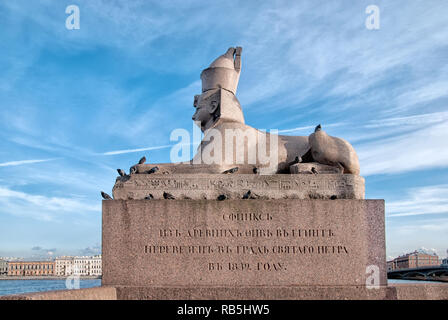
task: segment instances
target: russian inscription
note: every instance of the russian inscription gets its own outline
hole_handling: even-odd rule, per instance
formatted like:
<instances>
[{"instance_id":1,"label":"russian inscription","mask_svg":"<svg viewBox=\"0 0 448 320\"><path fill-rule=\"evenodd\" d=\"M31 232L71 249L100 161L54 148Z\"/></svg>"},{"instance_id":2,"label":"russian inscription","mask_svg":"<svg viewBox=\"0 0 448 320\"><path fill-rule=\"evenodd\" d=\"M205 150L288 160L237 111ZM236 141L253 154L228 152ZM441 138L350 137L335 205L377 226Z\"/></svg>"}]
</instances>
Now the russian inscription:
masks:
<instances>
[{"instance_id":1,"label":"russian inscription","mask_svg":"<svg viewBox=\"0 0 448 320\"><path fill-rule=\"evenodd\" d=\"M260 212L233 212L221 215L221 219L226 223L239 223L239 227L219 228L207 228L199 227L180 229L159 229L153 238L158 243L144 244L143 248L144 254L155 255L213 255L214 260L219 256L223 261L208 261L201 267L206 271L218 271L222 270L235 271L266 271L270 272L275 271L281 272L287 270L287 263L281 261L282 256L299 255L303 256L316 255L349 255L348 245L339 243L337 239L337 235L332 228L318 228L299 226L287 228L277 226L272 214ZM225 240L236 239L240 241L231 245L220 244L204 245L198 244L208 238ZM280 245L277 240L272 242L276 244L266 244L252 245L253 238L264 239L280 239L286 243ZM177 243L164 244L163 240L168 240L176 239ZM249 256L251 261L241 261L240 256ZM253 261L252 257L262 257L263 261ZM253 227L258 223L264 223L263 228ZM191 244L192 239L200 242ZM306 240L306 243L301 243L300 240ZM189 243L187 246L181 243Z\"/></svg>"}]
</instances>

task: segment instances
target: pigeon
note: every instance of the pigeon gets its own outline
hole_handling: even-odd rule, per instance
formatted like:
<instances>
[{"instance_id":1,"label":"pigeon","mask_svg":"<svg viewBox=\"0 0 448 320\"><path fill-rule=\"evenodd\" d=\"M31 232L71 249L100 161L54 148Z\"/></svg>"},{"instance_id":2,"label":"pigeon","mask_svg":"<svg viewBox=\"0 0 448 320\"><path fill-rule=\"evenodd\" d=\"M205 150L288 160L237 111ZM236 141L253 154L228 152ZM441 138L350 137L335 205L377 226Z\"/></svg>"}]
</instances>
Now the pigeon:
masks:
<instances>
[{"instance_id":1,"label":"pigeon","mask_svg":"<svg viewBox=\"0 0 448 320\"><path fill-rule=\"evenodd\" d=\"M234 167L234 168L229 169L223 172L223 174L230 174L234 173L238 171L238 167Z\"/></svg>"},{"instance_id":2,"label":"pigeon","mask_svg":"<svg viewBox=\"0 0 448 320\"><path fill-rule=\"evenodd\" d=\"M333 195L329 198L332 200L336 200L337 198L337 196L335 195Z\"/></svg>"},{"instance_id":3,"label":"pigeon","mask_svg":"<svg viewBox=\"0 0 448 320\"><path fill-rule=\"evenodd\" d=\"M171 200L175 199L175 198L172 194L165 192L163 194L164 199Z\"/></svg>"},{"instance_id":4,"label":"pigeon","mask_svg":"<svg viewBox=\"0 0 448 320\"><path fill-rule=\"evenodd\" d=\"M139 160L138 164L144 164L146 161L146 157L144 156Z\"/></svg>"},{"instance_id":5,"label":"pigeon","mask_svg":"<svg viewBox=\"0 0 448 320\"><path fill-rule=\"evenodd\" d=\"M101 196L102 196L104 200L113 200L111 196L106 193L102 191L101 192Z\"/></svg>"},{"instance_id":6,"label":"pigeon","mask_svg":"<svg viewBox=\"0 0 448 320\"><path fill-rule=\"evenodd\" d=\"M151 200L154 199L154 196L151 194L150 194L143 199L147 200Z\"/></svg>"},{"instance_id":7,"label":"pigeon","mask_svg":"<svg viewBox=\"0 0 448 320\"><path fill-rule=\"evenodd\" d=\"M290 165L290 166L295 164L300 163L302 162L302 158L300 156L296 156L294 160L288 164Z\"/></svg>"},{"instance_id":8,"label":"pigeon","mask_svg":"<svg viewBox=\"0 0 448 320\"><path fill-rule=\"evenodd\" d=\"M322 128L320 123L318 126L317 125L314 132L320 131Z\"/></svg>"},{"instance_id":9,"label":"pigeon","mask_svg":"<svg viewBox=\"0 0 448 320\"><path fill-rule=\"evenodd\" d=\"M127 176L126 175L125 171L121 169L117 169L117 171L121 177Z\"/></svg>"},{"instance_id":10,"label":"pigeon","mask_svg":"<svg viewBox=\"0 0 448 320\"><path fill-rule=\"evenodd\" d=\"M152 168L145 173L150 174L157 172L159 169L157 166Z\"/></svg>"},{"instance_id":11,"label":"pigeon","mask_svg":"<svg viewBox=\"0 0 448 320\"><path fill-rule=\"evenodd\" d=\"M259 172L259 170L256 166L255 168L254 166L253 171L254 174L258 174Z\"/></svg>"},{"instance_id":12,"label":"pigeon","mask_svg":"<svg viewBox=\"0 0 448 320\"><path fill-rule=\"evenodd\" d=\"M227 196L223 194L221 196L220 194L217 198L218 201L222 201L227 199Z\"/></svg>"},{"instance_id":13,"label":"pigeon","mask_svg":"<svg viewBox=\"0 0 448 320\"><path fill-rule=\"evenodd\" d=\"M135 165L131 167L130 170L130 174L135 174L137 171L137 169Z\"/></svg>"},{"instance_id":14,"label":"pigeon","mask_svg":"<svg viewBox=\"0 0 448 320\"><path fill-rule=\"evenodd\" d=\"M249 190L243 195L242 199L257 199L260 197L256 194L251 192L251 190Z\"/></svg>"},{"instance_id":15,"label":"pigeon","mask_svg":"<svg viewBox=\"0 0 448 320\"><path fill-rule=\"evenodd\" d=\"M313 174L318 174L317 169L316 171L315 167L312 167L311 170Z\"/></svg>"},{"instance_id":16,"label":"pigeon","mask_svg":"<svg viewBox=\"0 0 448 320\"><path fill-rule=\"evenodd\" d=\"M243 195L242 199L250 199L251 195L251 191L249 190Z\"/></svg>"}]
</instances>

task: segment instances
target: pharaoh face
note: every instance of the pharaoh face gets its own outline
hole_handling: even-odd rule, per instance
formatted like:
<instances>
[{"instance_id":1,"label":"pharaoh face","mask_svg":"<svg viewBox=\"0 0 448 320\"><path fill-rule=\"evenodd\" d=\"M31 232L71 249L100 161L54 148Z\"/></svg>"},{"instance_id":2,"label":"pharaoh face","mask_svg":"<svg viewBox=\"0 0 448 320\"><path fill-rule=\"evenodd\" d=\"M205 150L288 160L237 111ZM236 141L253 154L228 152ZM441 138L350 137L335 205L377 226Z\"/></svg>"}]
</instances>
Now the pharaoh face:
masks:
<instances>
[{"instance_id":1,"label":"pharaoh face","mask_svg":"<svg viewBox=\"0 0 448 320\"><path fill-rule=\"evenodd\" d=\"M213 124L216 119L216 115L218 108L219 103L214 94L211 94L207 92L200 95L196 95L194 101L194 106L196 109L196 111L192 117L192 120L199 123L202 131L206 130Z\"/></svg>"}]
</instances>

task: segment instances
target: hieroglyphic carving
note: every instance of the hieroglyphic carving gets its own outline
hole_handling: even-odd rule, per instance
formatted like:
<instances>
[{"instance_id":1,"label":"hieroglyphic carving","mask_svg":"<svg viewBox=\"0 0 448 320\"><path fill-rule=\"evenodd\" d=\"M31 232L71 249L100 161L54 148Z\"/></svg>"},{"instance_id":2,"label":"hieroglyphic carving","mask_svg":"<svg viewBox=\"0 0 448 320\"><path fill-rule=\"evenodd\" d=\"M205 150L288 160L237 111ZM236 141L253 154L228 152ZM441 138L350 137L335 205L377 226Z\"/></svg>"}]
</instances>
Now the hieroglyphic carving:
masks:
<instances>
[{"instance_id":1,"label":"hieroglyphic carving","mask_svg":"<svg viewBox=\"0 0 448 320\"><path fill-rule=\"evenodd\" d=\"M347 175L334 178L327 176L324 180L320 174L319 178L312 176L297 177L291 176L279 177L267 176L265 179L264 176L247 178L239 176L235 177L212 178L208 177L201 178L193 177L180 177L176 178L168 177L155 177L149 178L138 176L123 183L117 183L117 188L135 189L162 190L170 189L171 190L179 189L184 190L219 190L225 188L236 188L268 190L290 190L294 189L327 190L344 189L348 187L359 186L363 179L346 179Z\"/></svg>"},{"instance_id":2,"label":"hieroglyphic carving","mask_svg":"<svg viewBox=\"0 0 448 320\"><path fill-rule=\"evenodd\" d=\"M138 174L126 179L118 178L113 191L114 199L144 199L149 192L157 199L161 198L161 194L166 191L172 193L176 199L215 199L221 194L225 194L231 198L240 198L248 189L266 199L293 198L310 199L329 199L333 196L339 199L364 199L364 180L361 176L324 174L314 175L252 175L248 174L228 175L186 174L158 175L148 175Z\"/></svg>"}]
</instances>

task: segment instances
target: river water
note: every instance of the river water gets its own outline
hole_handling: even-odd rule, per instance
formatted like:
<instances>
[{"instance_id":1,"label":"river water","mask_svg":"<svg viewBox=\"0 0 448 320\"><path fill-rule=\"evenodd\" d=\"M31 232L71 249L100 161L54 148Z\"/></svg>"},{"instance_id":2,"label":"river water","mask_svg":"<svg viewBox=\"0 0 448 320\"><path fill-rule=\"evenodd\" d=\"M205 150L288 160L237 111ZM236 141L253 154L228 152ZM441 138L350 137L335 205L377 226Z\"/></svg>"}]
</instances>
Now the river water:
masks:
<instances>
[{"instance_id":1,"label":"river water","mask_svg":"<svg viewBox=\"0 0 448 320\"><path fill-rule=\"evenodd\" d=\"M444 283L448 285L448 283L447 282L439 281L432 281L414 280L410 280L392 279L388 279L388 284L401 284L403 283L407 284L412 283L432 283L430 284L439 283Z\"/></svg>"},{"instance_id":2,"label":"river water","mask_svg":"<svg viewBox=\"0 0 448 320\"><path fill-rule=\"evenodd\" d=\"M36 292L48 291L55 290L63 290L68 289L66 285L66 279L56 279L52 280L40 279L38 280L0 280L0 296L5 295L25 293ZM88 288L101 286L101 279L81 279L79 283L79 288ZM73 287L73 283L69 282L68 285Z\"/></svg>"}]
</instances>

